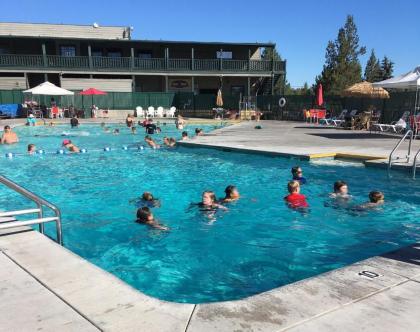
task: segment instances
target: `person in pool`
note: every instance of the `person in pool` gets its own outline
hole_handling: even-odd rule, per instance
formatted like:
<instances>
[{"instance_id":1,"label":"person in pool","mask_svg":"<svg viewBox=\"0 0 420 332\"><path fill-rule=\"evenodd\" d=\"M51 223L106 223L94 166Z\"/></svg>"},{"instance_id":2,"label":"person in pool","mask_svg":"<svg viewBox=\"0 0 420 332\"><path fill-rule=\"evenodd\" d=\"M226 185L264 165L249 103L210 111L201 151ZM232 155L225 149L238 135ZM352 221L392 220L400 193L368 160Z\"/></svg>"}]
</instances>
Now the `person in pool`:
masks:
<instances>
[{"instance_id":1,"label":"person in pool","mask_svg":"<svg viewBox=\"0 0 420 332\"><path fill-rule=\"evenodd\" d=\"M293 178L291 179L298 181L300 185L305 184L307 183L306 178L303 177L303 172L301 168L302 167L296 166L292 168L291 171Z\"/></svg>"},{"instance_id":2,"label":"person in pool","mask_svg":"<svg viewBox=\"0 0 420 332\"><path fill-rule=\"evenodd\" d=\"M288 195L284 197L284 199L289 207L294 209L301 208L306 208L309 206L306 200L306 199L305 195L301 194L300 193L300 184L297 180L293 180L288 183L287 188L289 193Z\"/></svg>"},{"instance_id":3,"label":"person in pool","mask_svg":"<svg viewBox=\"0 0 420 332\"><path fill-rule=\"evenodd\" d=\"M65 139L64 141L63 139L62 146L63 146L69 151L73 153L79 153L80 151L80 150L77 146L73 144L71 140Z\"/></svg>"},{"instance_id":4,"label":"person in pool","mask_svg":"<svg viewBox=\"0 0 420 332\"><path fill-rule=\"evenodd\" d=\"M126 118L126 126L129 128L133 127L134 123L134 119L133 119L131 114L128 114Z\"/></svg>"},{"instance_id":5,"label":"person in pool","mask_svg":"<svg viewBox=\"0 0 420 332\"><path fill-rule=\"evenodd\" d=\"M30 144L27 146L27 150L28 154L32 155L36 153L36 148L35 144Z\"/></svg>"},{"instance_id":6,"label":"person in pool","mask_svg":"<svg viewBox=\"0 0 420 332\"><path fill-rule=\"evenodd\" d=\"M136 220L137 223L144 224L153 228L160 230L168 230L170 229L166 226L162 225L154 218L153 214L149 208L145 206L138 209L136 215L137 219Z\"/></svg>"},{"instance_id":7,"label":"person in pool","mask_svg":"<svg viewBox=\"0 0 420 332\"><path fill-rule=\"evenodd\" d=\"M384 204L385 200L385 197L383 193L379 191L371 191L369 194L369 202L367 202L356 207L357 210L365 210L379 207Z\"/></svg>"},{"instance_id":8,"label":"person in pool","mask_svg":"<svg viewBox=\"0 0 420 332\"><path fill-rule=\"evenodd\" d=\"M170 138L169 139L169 147L175 147L176 145L176 140L172 137Z\"/></svg>"},{"instance_id":9,"label":"person in pool","mask_svg":"<svg viewBox=\"0 0 420 332\"><path fill-rule=\"evenodd\" d=\"M161 206L160 201L159 199L154 198L153 194L150 192L144 192L141 197L130 201L130 203L134 202L135 201L137 206L140 207L146 206L150 208L159 207Z\"/></svg>"},{"instance_id":10,"label":"person in pool","mask_svg":"<svg viewBox=\"0 0 420 332\"><path fill-rule=\"evenodd\" d=\"M151 148L155 149L160 148L160 144L159 146L149 135L146 135L144 141L145 139L145 141Z\"/></svg>"},{"instance_id":11,"label":"person in pool","mask_svg":"<svg viewBox=\"0 0 420 332\"><path fill-rule=\"evenodd\" d=\"M1 144L11 144L18 143L19 141L19 139L16 133L14 133L9 125L4 126L4 130L3 134L1 138Z\"/></svg>"},{"instance_id":12,"label":"person in pool","mask_svg":"<svg viewBox=\"0 0 420 332\"><path fill-rule=\"evenodd\" d=\"M186 123L184 119L181 115L178 115L176 120L175 121L176 128L179 130L183 130Z\"/></svg>"},{"instance_id":13,"label":"person in pool","mask_svg":"<svg viewBox=\"0 0 420 332\"><path fill-rule=\"evenodd\" d=\"M188 132L187 131L183 131L182 133L181 140L187 140L188 138Z\"/></svg>"},{"instance_id":14,"label":"person in pool","mask_svg":"<svg viewBox=\"0 0 420 332\"><path fill-rule=\"evenodd\" d=\"M202 194L202 201L197 205L203 210L209 210L224 209L228 209L222 205L218 204L217 201L215 193L212 191L204 191Z\"/></svg>"},{"instance_id":15,"label":"person in pool","mask_svg":"<svg viewBox=\"0 0 420 332\"><path fill-rule=\"evenodd\" d=\"M131 129L131 133L134 135L138 134L137 133L137 128L134 126L132 126Z\"/></svg>"},{"instance_id":16,"label":"person in pool","mask_svg":"<svg viewBox=\"0 0 420 332\"><path fill-rule=\"evenodd\" d=\"M225 189L225 197L219 202L224 203L228 203L232 202L237 201L240 197L239 191L237 190L236 186L232 185L228 185Z\"/></svg>"},{"instance_id":17,"label":"person in pool","mask_svg":"<svg viewBox=\"0 0 420 332\"><path fill-rule=\"evenodd\" d=\"M79 126L79 122L77 118L74 116L73 116L70 121L71 127L72 128L78 127Z\"/></svg>"},{"instance_id":18,"label":"person in pool","mask_svg":"<svg viewBox=\"0 0 420 332\"><path fill-rule=\"evenodd\" d=\"M119 129L117 127L115 130L114 128L113 135L119 135L120 133Z\"/></svg>"},{"instance_id":19,"label":"person in pool","mask_svg":"<svg viewBox=\"0 0 420 332\"><path fill-rule=\"evenodd\" d=\"M339 180L341 181L336 181L334 184L334 192L329 195L331 198L338 199L343 199L347 200L351 198L351 195L349 195L348 190L348 186L346 182Z\"/></svg>"}]
</instances>

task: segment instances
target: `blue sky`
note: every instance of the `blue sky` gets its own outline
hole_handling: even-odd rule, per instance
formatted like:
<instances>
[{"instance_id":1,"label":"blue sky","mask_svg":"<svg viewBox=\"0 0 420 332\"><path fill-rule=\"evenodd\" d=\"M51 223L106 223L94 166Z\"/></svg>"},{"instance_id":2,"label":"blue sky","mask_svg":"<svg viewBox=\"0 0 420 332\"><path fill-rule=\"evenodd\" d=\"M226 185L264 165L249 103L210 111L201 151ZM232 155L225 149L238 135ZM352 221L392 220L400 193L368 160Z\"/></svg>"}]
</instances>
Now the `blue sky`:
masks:
<instances>
[{"instance_id":1,"label":"blue sky","mask_svg":"<svg viewBox=\"0 0 420 332\"><path fill-rule=\"evenodd\" d=\"M396 74L405 72L420 64L420 26L418 22L420 7L420 0L354 0L340 1L316 0L284 1L214 0L210 1L194 0L135 1L131 0L105 1L94 0L50 1L17 0L1 2L0 22L36 22L90 24L94 22L104 25L113 25L134 26L134 38L178 40L264 42L269 41L276 42L279 53L288 60L287 77L292 86L301 86L305 81L312 84L316 75L320 73L324 60L325 48L329 39L335 39L339 27L343 25L347 14L353 14L359 30L361 45L367 46L368 52L361 60L364 67L372 47L381 59L385 54L394 61Z\"/></svg>"}]
</instances>

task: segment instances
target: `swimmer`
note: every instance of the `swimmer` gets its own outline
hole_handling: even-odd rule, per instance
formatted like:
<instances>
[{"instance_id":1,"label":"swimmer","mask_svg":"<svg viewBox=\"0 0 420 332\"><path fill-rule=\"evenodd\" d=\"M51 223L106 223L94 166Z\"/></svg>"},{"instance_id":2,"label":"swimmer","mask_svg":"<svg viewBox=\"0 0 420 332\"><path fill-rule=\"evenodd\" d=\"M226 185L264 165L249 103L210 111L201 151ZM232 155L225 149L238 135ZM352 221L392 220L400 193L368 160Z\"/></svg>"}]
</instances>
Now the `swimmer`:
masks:
<instances>
[{"instance_id":1,"label":"swimmer","mask_svg":"<svg viewBox=\"0 0 420 332\"><path fill-rule=\"evenodd\" d=\"M306 178L303 177L303 172L301 168L302 167L296 166L294 167L293 167L291 171L293 178L293 180L295 180L299 182L299 184L306 184Z\"/></svg>"},{"instance_id":2,"label":"swimmer","mask_svg":"<svg viewBox=\"0 0 420 332\"><path fill-rule=\"evenodd\" d=\"M369 209L376 208L384 204L385 201L384 200L385 198L383 193L379 191L371 191L369 194L369 202L367 202L355 207L354 209L357 210L365 210Z\"/></svg>"},{"instance_id":3,"label":"swimmer","mask_svg":"<svg viewBox=\"0 0 420 332\"><path fill-rule=\"evenodd\" d=\"M288 205L290 207L295 209L298 208L305 208L309 206L306 200L306 199L305 195L301 194L300 193L300 184L297 180L293 180L288 183L287 187L289 194L290 195L285 196L284 199Z\"/></svg>"},{"instance_id":4,"label":"swimmer","mask_svg":"<svg viewBox=\"0 0 420 332\"><path fill-rule=\"evenodd\" d=\"M160 127L156 127L156 132L157 134L161 133L161 128Z\"/></svg>"},{"instance_id":5,"label":"swimmer","mask_svg":"<svg viewBox=\"0 0 420 332\"><path fill-rule=\"evenodd\" d=\"M176 145L176 140L175 139L171 137L170 139L169 137L169 147L175 147Z\"/></svg>"},{"instance_id":6,"label":"swimmer","mask_svg":"<svg viewBox=\"0 0 420 332\"><path fill-rule=\"evenodd\" d=\"M109 133L110 132L110 128L108 127L104 127L103 129L105 133Z\"/></svg>"},{"instance_id":7,"label":"swimmer","mask_svg":"<svg viewBox=\"0 0 420 332\"><path fill-rule=\"evenodd\" d=\"M155 220L153 215L149 208L147 207L142 207L137 210L137 214L136 215L137 217L136 222L142 224L144 224L156 229L163 230L169 230L169 228L165 226L160 224L157 220Z\"/></svg>"},{"instance_id":8,"label":"swimmer","mask_svg":"<svg viewBox=\"0 0 420 332\"><path fill-rule=\"evenodd\" d=\"M133 135L137 134L137 128L134 126L131 127L131 132Z\"/></svg>"},{"instance_id":9,"label":"swimmer","mask_svg":"<svg viewBox=\"0 0 420 332\"><path fill-rule=\"evenodd\" d=\"M339 199L343 199L347 200L351 198L351 194L350 196L348 192L348 187L346 182L342 181L336 181L334 184L334 192L329 195L332 198Z\"/></svg>"},{"instance_id":10,"label":"swimmer","mask_svg":"<svg viewBox=\"0 0 420 332\"><path fill-rule=\"evenodd\" d=\"M27 151L29 155L32 155L36 153L36 148L35 144L29 144L27 147Z\"/></svg>"},{"instance_id":11,"label":"swimmer","mask_svg":"<svg viewBox=\"0 0 420 332\"><path fill-rule=\"evenodd\" d=\"M154 140L148 135L144 137L146 138L144 139L147 144L152 148L157 149L155 148L160 148L160 144L159 146L156 142L155 144Z\"/></svg>"},{"instance_id":12,"label":"swimmer","mask_svg":"<svg viewBox=\"0 0 420 332\"><path fill-rule=\"evenodd\" d=\"M160 200L155 198L154 197L151 192L144 192L140 198L137 198L130 201L130 203L136 202L137 207L141 207L146 206L150 208L157 207L161 207Z\"/></svg>"},{"instance_id":13,"label":"swimmer","mask_svg":"<svg viewBox=\"0 0 420 332\"><path fill-rule=\"evenodd\" d=\"M1 144L9 144L18 143L19 141L19 139L16 133L12 131L11 127L9 125L5 125L7 126L4 126L4 130L3 134L1 138Z\"/></svg>"},{"instance_id":14,"label":"swimmer","mask_svg":"<svg viewBox=\"0 0 420 332\"><path fill-rule=\"evenodd\" d=\"M217 201L215 194L213 191L204 191L202 194L202 200L201 202L197 204L202 210L213 210L220 209L227 210L227 208L222 205L218 204Z\"/></svg>"},{"instance_id":15,"label":"swimmer","mask_svg":"<svg viewBox=\"0 0 420 332\"><path fill-rule=\"evenodd\" d=\"M119 135L120 133L119 129L117 127L115 130L114 128L113 135Z\"/></svg>"},{"instance_id":16,"label":"swimmer","mask_svg":"<svg viewBox=\"0 0 420 332\"><path fill-rule=\"evenodd\" d=\"M163 139L163 143L165 146L169 146L169 138L165 136Z\"/></svg>"},{"instance_id":17,"label":"swimmer","mask_svg":"<svg viewBox=\"0 0 420 332\"><path fill-rule=\"evenodd\" d=\"M105 122L101 122L100 126L102 127L100 128L104 128L105 126Z\"/></svg>"},{"instance_id":18,"label":"swimmer","mask_svg":"<svg viewBox=\"0 0 420 332\"><path fill-rule=\"evenodd\" d=\"M182 116L180 115L178 115L176 120L175 121L176 128L179 130L183 130L186 123Z\"/></svg>"},{"instance_id":19,"label":"swimmer","mask_svg":"<svg viewBox=\"0 0 420 332\"><path fill-rule=\"evenodd\" d=\"M49 125L51 127L55 126L55 123L54 122L50 122Z\"/></svg>"},{"instance_id":20,"label":"swimmer","mask_svg":"<svg viewBox=\"0 0 420 332\"><path fill-rule=\"evenodd\" d=\"M79 126L79 122L77 118L74 116L73 116L70 121L71 127L72 128L78 127Z\"/></svg>"},{"instance_id":21,"label":"swimmer","mask_svg":"<svg viewBox=\"0 0 420 332\"><path fill-rule=\"evenodd\" d=\"M240 197L240 195L236 187L237 186L230 185L226 187L224 193L225 191L225 197L219 202L223 203L227 203L237 201Z\"/></svg>"},{"instance_id":22,"label":"swimmer","mask_svg":"<svg viewBox=\"0 0 420 332\"><path fill-rule=\"evenodd\" d=\"M126 120L126 126L129 128L133 127L134 123L134 119L133 119L131 114L128 114Z\"/></svg>"},{"instance_id":23,"label":"swimmer","mask_svg":"<svg viewBox=\"0 0 420 332\"><path fill-rule=\"evenodd\" d=\"M187 140L188 138L188 132L184 131L183 130L181 140Z\"/></svg>"},{"instance_id":24,"label":"swimmer","mask_svg":"<svg viewBox=\"0 0 420 332\"><path fill-rule=\"evenodd\" d=\"M65 139L64 141L63 139L62 146L63 146L69 151L75 153L79 153L80 151L80 149L76 146L73 144L71 140Z\"/></svg>"},{"instance_id":25,"label":"swimmer","mask_svg":"<svg viewBox=\"0 0 420 332\"><path fill-rule=\"evenodd\" d=\"M196 128L195 131L196 136L203 136L204 134L203 130L200 128Z\"/></svg>"}]
</instances>

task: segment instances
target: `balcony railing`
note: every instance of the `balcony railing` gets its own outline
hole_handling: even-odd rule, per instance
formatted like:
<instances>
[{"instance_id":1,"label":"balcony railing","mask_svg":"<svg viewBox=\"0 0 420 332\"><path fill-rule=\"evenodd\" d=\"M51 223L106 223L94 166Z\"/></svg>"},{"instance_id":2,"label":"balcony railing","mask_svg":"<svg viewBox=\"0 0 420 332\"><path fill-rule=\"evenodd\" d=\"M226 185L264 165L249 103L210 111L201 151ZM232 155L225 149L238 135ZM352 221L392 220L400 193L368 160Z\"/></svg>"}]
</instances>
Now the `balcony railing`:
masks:
<instances>
[{"instance_id":1,"label":"balcony railing","mask_svg":"<svg viewBox=\"0 0 420 332\"><path fill-rule=\"evenodd\" d=\"M15 69L54 69L74 71L116 71L139 72L145 71L152 72L166 71L187 72L225 72L229 73L244 72L265 73L273 71L276 72L285 72L285 61L255 60L240 60L218 59L194 59L152 58L148 59L125 57L96 57L80 56L68 57L52 55L26 55L0 54L0 68Z\"/></svg>"}]
</instances>

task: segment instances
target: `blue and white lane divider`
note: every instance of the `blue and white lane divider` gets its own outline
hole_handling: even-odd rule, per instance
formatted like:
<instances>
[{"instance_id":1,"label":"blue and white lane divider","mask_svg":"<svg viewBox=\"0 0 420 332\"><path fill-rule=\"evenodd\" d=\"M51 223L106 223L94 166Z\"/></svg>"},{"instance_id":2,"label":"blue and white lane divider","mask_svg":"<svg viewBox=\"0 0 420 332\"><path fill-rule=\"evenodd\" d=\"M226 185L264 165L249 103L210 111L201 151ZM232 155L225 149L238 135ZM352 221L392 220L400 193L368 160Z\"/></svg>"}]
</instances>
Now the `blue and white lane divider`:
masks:
<instances>
[{"instance_id":1,"label":"blue and white lane divider","mask_svg":"<svg viewBox=\"0 0 420 332\"><path fill-rule=\"evenodd\" d=\"M75 154L71 152L64 149L59 149L54 152L49 152L42 149L38 149L34 154L39 155L48 155L55 154L59 155L70 154ZM84 148L80 148L80 153L85 154L89 152L108 152L121 150L117 148L112 148L108 146L107 146L101 149L94 149L88 150ZM142 145L130 146L125 145L120 148L125 151L132 150L143 150L146 148ZM29 155L28 154L18 153L8 152L4 154L7 159L12 159L16 157Z\"/></svg>"}]
</instances>

